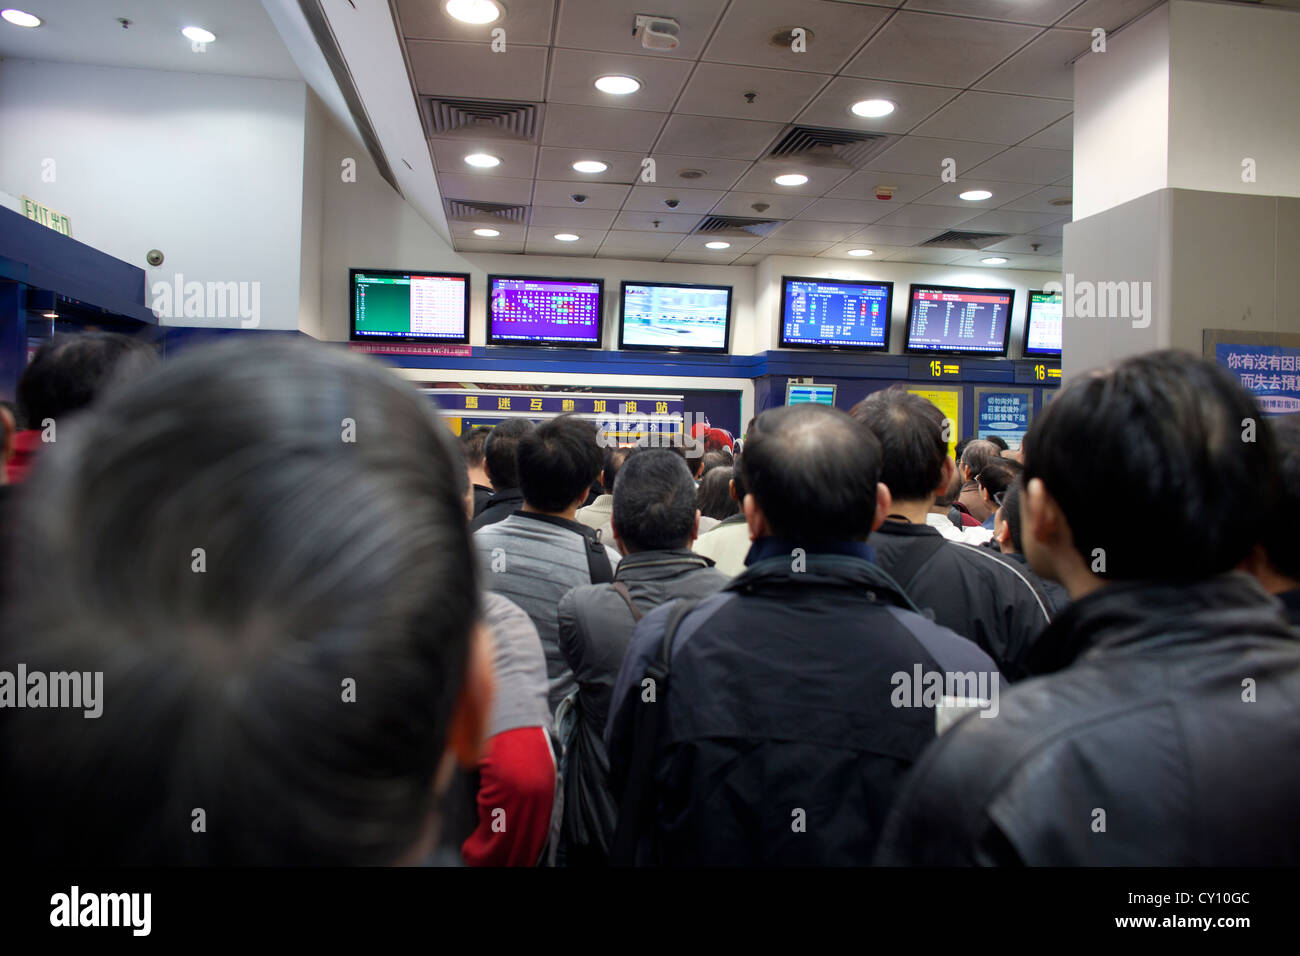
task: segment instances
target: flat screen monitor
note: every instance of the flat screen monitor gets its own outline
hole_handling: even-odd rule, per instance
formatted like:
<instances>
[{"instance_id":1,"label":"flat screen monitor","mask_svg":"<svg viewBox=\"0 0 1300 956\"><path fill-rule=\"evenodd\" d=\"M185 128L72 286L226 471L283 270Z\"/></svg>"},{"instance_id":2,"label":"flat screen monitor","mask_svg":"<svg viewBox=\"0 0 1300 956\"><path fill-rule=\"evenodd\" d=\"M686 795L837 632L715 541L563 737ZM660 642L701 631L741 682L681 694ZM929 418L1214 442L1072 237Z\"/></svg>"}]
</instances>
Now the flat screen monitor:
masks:
<instances>
[{"instance_id":1,"label":"flat screen monitor","mask_svg":"<svg viewBox=\"0 0 1300 956\"><path fill-rule=\"evenodd\" d=\"M835 403L837 385L833 384L814 385L806 384L798 384L792 382L787 383L786 404L815 403L834 407Z\"/></svg>"},{"instance_id":2,"label":"flat screen monitor","mask_svg":"<svg viewBox=\"0 0 1300 956\"><path fill-rule=\"evenodd\" d=\"M1006 356L1014 291L1009 289L990 289L913 284L910 291L906 351L916 353L942 352L946 353L991 356Z\"/></svg>"},{"instance_id":3,"label":"flat screen monitor","mask_svg":"<svg viewBox=\"0 0 1300 956\"><path fill-rule=\"evenodd\" d=\"M539 345L581 348L600 348L602 343L603 309L603 279L541 277L506 275L488 275L488 319L486 340L488 344Z\"/></svg>"},{"instance_id":4,"label":"flat screen monitor","mask_svg":"<svg viewBox=\"0 0 1300 956\"><path fill-rule=\"evenodd\" d=\"M375 341L469 343L469 275L461 273L350 269L351 310L351 339Z\"/></svg>"},{"instance_id":5,"label":"flat screen monitor","mask_svg":"<svg viewBox=\"0 0 1300 956\"><path fill-rule=\"evenodd\" d=\"M621 289L620 348L665 351L727 352L729 339L732 287L671 283L642 283L623 281Z\"/></svg>"},{"instance_id":6,"label":"flat screen monitor","mask_svg":"<svg viewBox=\"0 0 1300 956\"><path fill-rule=\"evenodd\" d=\"M782 300L779 345L783 347L886 351L888 346L893 283L856 281L785 276L782 280Z\"/></svg>"},{"instance_id":7,"label":"flat screen monitor","mask_svg":"<svg viewBox=\"0 0 1300 956\"><path fill-rule=\"evenodd\" d=\"M1029 291L1023 354L1027 357L1047 357L1060 358L1062 353L1062 294L1040 291Z\"/></svg>"}]
</instances>

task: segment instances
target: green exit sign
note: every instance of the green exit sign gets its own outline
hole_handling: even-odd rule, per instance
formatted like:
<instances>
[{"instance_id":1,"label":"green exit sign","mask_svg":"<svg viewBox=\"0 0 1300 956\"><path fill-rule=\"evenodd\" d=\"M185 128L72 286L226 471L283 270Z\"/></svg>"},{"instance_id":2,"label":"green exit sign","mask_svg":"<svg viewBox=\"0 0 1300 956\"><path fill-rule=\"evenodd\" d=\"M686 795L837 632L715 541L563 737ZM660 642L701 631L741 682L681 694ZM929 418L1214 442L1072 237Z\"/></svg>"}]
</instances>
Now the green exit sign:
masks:
<instances>
[{"instance_id":1,"label":"green exit sign","mask_svg":"<svg viewBox=\"0 0 1300 956\"><path fill-rule=\"evenodd\" d=\"M71 236L70 219L65 215L59 213L35 201L24 195L22 199L24 215L28 218L52 229L66 236Z\"/></svg>"}]
</instances>

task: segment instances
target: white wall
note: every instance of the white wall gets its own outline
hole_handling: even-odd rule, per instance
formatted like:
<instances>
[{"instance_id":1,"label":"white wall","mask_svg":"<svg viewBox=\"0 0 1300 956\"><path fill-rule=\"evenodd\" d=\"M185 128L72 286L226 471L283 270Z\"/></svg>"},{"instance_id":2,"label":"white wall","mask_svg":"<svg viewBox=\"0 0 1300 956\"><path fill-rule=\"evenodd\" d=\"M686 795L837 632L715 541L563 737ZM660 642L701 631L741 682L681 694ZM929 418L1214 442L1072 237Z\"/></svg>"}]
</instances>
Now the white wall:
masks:
<instances>
[{"instance_id":1,"label":"white wall","mask_svg":"<svg viewBox=\"0 0 1300 956\"><path fill-rule=\"evenodd\" d=\"M1189 189L1274 196L1300 196L1300 30L1300 11L1283 9L1176 0L1170 6L1171 52L1169 186ZM1256 161L1255 182L1242 182L1242 161L1248 157Z\"/></svg>"},{"instance_id":2,"label":"white wall","mask_svg":"<svg viewBox=\"0 0 1300 956\"><path fill-rule=\"evenodd\" d=\"M298 329L303 183L305 84L299 82L102 67L11 59L0 62L0 190L29 196L71 217L73 238L145 269L149 286L182 273L186 280L259 283L261 328ZM239 327L239 318L181 318L166 320L168 324ZM167 256L161 268L149 268L143 257L155 247ZM55 181L42 181L42 161L54 159Z\"/></svg>"},{"instance_id":3,"label":"white wall","mask_svg":"<svg viewBox=\"0 0 1300 956\"><path fill-rule=\"evenodd\" d=\"M302 212L298 325L299 330L318 339L324 338L322 307L322 284L324 219L324 177L326 172L320 159L324 151L324 140L332 123L324 105L312 90L306 92L306 105L303 130L304 158L301 205Z\"/></svg>"},{"instance_id":4,"label":"white wall","mask_svg":"<svg viewBox=\"0 0 1300 956\"><path fill-rule=\"evenodd\" d=\"M1106 53L1088 53L1074 64L1073 215L1078 220L1167 186L1170 112L1170 31L1168 6L1162 6L1108 40Z\"/></svg>"}]
</instances>

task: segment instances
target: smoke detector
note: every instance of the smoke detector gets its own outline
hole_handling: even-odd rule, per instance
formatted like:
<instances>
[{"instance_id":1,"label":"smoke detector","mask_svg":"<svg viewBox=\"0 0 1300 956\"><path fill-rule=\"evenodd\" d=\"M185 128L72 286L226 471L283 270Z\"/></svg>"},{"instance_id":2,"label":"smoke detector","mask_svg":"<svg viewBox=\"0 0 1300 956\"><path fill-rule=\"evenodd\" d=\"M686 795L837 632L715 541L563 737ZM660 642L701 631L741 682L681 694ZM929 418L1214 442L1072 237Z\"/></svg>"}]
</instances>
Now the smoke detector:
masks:
<instances>
[{"instance_id":1,"label":"smoke detector","mask_svg":"<svg viewBox=\"0 0 1300 956\"><path fill-rule=\"evenodd\" d=\"M674 18L645 15L636 15L634 22L633 37L640 36L643 49L659 51L674 50L679 44L679 23Z\"/></svg>"},{"instance_id":2,"label":"smoke detector","mask_svg":"<svg viewBox=\"0 0 1300 956\"><path fill-rule=\"evenodd\" d=\"M874 190L875 199L885 201L892 199L896 189L894 186L881 185L877 185Z\"/></svg>"}]
</instances>

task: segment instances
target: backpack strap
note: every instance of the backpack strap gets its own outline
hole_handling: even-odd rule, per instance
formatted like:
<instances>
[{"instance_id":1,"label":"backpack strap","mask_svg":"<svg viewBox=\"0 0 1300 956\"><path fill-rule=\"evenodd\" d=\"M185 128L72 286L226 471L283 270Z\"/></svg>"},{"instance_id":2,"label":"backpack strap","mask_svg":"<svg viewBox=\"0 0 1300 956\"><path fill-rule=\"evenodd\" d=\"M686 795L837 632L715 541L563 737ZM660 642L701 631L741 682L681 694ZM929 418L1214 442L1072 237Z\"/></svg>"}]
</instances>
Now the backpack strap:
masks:
<instances>
[{"instance_id":1,"label":"backpack strap","mask_svg":"<svg viewBox=\"0 0 1300 956\"><path fill-rule=\"evenodd\" d=\"M903 557L894 568L892 576L905 593L918 572L943 546L945 539L937 532L931 535L923 535L905 551Z\"/></svg>"},{"instance_id":2,"label":"backpack strap","mask_svg":"<svg viewBox=\"0 0 1300 956\"><path fill-rule=\"evenodd\" d=\"M609 583L613 581L613 569L604 545L599 540L598 530L579 523L551 515L520 511L515 514L520 517L540 521L568 529L582 536L584 541L590 581L594 584Z\"/></svg>"},{"instance_id":3,"label":"backpack strap","mask_svg":"<svg viewBox=\"0 0 1300 956\"><path fill-rule=\"evenodd\" d=\"M639 622L645 614L633 603L628 586L623 582L615 580L612 584L612 589L620 595L627 605L632 615L634 622Z\"/></svg>"},{"instance_id":4,"label":"backpack strap","mask_svg":"<svg viewBox=\"0 0 1300 956\"><path fill-rule=\"evenodd\" d=\"M699 601L680 600L670 611L657 658L648 662L643 676L653 681L654 699L648 702L639 696L633 718L632 747L626 782L619 805L618 821L609 857L611 865L635 865L638 846L642 835L652 823L654 805L653 788L653 764L667 698L673 642L683 620L695 609Z\"/></svg>"}]
</instances>

